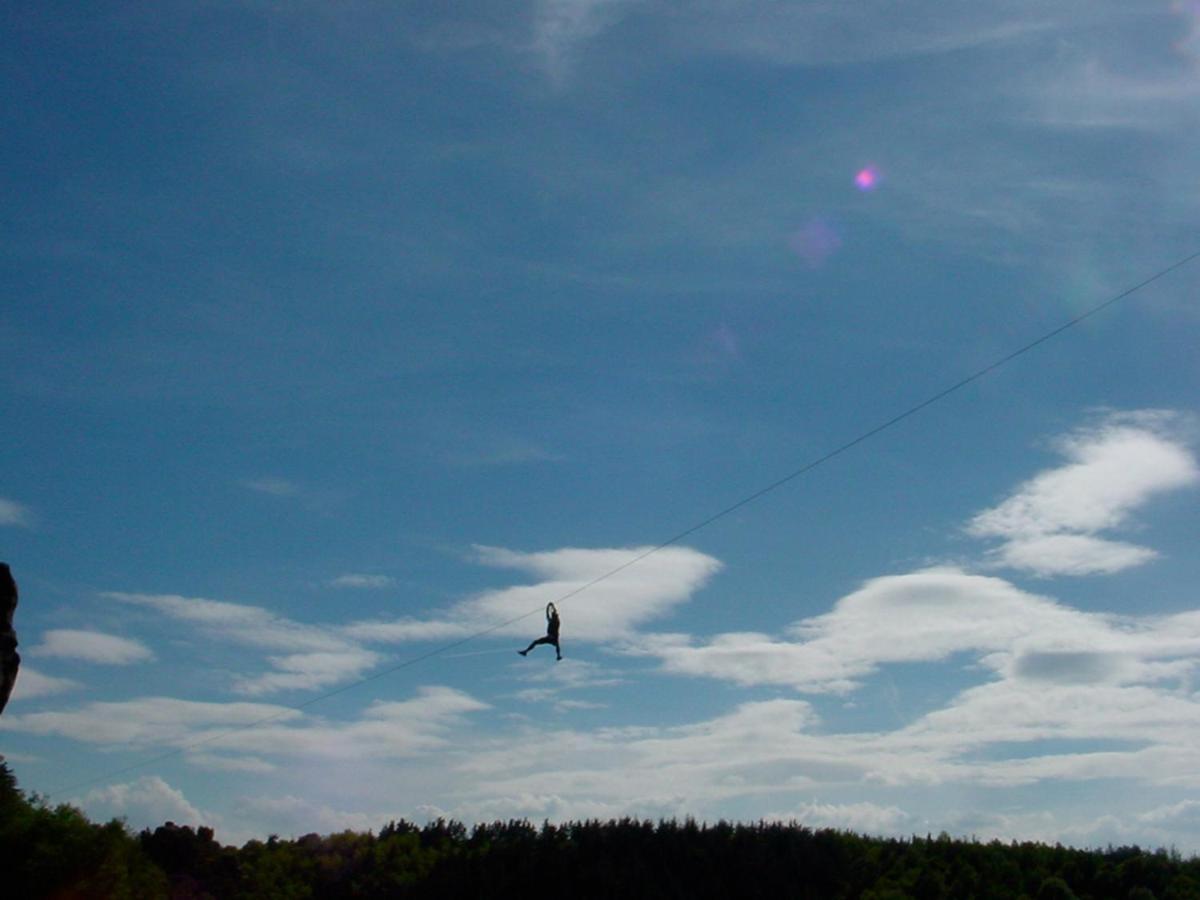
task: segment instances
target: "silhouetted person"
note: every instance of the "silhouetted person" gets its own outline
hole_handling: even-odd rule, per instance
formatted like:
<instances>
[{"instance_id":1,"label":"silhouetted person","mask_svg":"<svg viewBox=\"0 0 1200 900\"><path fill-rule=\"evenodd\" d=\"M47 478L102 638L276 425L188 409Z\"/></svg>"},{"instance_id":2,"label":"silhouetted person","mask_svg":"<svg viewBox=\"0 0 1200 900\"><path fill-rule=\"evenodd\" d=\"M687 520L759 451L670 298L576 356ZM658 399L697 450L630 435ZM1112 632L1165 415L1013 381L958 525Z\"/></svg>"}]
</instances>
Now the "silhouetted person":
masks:
<instances>
[{"instance_id":1,"label":"silhouetted person","mask_svg":"<svg viewBox=\"0 0 1200 900\"><path fill-rule=\"evenodd\" d=\"M550 603L546 607L547 627L547 632L546 636L533 641L526 649L518 651L520 655L524 656L536 646L543 644L553 645L556 651L556 658L561 661L562 657L559 641L560 620L554 604Z\"/></svg>"},{"instance_id":2,"label":"silhouetted person","mask_svg":"<svg viewBox=\"0 0 1200 900\"><path fill-rule=\"evenodd\" d=\"M7 563L0 563L0 713L2 713L14 687L20 663L20 657L16 649L18 645L17 637L13 625L13 619L18 601L18 590Z\"/></svg>"}]
</instances>

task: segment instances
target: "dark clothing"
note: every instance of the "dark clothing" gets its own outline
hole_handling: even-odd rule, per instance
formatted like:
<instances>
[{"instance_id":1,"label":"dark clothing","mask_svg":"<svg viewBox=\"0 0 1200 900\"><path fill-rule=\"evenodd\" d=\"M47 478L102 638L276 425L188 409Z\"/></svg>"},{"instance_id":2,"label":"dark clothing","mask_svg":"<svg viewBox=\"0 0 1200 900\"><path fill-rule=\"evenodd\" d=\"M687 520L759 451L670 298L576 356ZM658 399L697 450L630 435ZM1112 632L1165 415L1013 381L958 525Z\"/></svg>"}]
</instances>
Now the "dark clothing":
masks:
<instances>
[{"instance_id":1,"label":"dark clothing","mask_svg":"<svg viewBox=\"0 0 1200 900\"><path fill-rule=\"evenodd\" d=\"M517 652L524 657L535 647L546 643L555 647L557 659L562 660L561 649L559 641L560 620L556 610L551 607L547 612L547 635L534 641L524 650Z\"/></svg>"}]
</instances>

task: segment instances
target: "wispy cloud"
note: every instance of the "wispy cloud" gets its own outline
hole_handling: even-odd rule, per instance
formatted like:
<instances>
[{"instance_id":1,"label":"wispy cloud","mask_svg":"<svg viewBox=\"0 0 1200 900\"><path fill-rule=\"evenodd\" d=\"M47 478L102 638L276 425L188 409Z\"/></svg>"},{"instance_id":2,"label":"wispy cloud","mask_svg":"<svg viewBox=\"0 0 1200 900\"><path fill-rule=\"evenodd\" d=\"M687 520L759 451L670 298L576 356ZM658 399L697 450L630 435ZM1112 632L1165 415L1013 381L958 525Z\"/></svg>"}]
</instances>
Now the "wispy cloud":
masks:
<instances>
[{"instance_id":1,"label":"wispy cloud","mask_svg":"<svg viewBox=\"0 0 1200 900\"><path fill-rule=\"evenodd\" d=\"M91 631L62 629L45 632L41 643L33 647L30 652L35 656L66 658L107 665L126 665L150 661L155 658L153 652L137 640Z\"/></svg>"},{"instance_id":2,"label":"wispy cloud","mask_svg":"<svg viewBox=\"0 0 1200 900\"><path fill-rule=\"evenodd\" d=\"M22 665L13 692L13 698L17 700L26 700L68 692L82 688L82 684L71 679L48 676L26 665Z\"/></svg>"},{"instance_id":3,"label":"wispy cloud","mask_svg":"<svg viewBox=\"0 0 1200 900\"><path fill-rule=\"evenodd\" d=\"M619 20L624 9L637 4L637 0L535 0L532 21L531 49L539 59L547 75L556 83L565 82L571 71L575 55L585 43Z\"/></svg>"},{"instance_id":4,"label":"wispy cloud","mask_svg":"<svg viewBox=\"0 0 1200 900\"><path fill-rule=\"evenodd\" d=\"M573 61L588 42L633 16L660 36L660 52L738 56L783 65L840 65L944 53L973 47L1009 43L1031 35L1111 21L1123 11L1120 5L1106 1L1082 5L1072 2L1038 3L1028 0L983 6L967 5L950 7L925 0L897 5L883 0L866 0L853 4L810 3L796 4L729 3L724 0L700 0L683 9L674 4L644 0L536 0L532 21L532 47L540 56L547 74L560 81L570 72Z\"/></svg>"},{"instance_id":5,"label":"wispy cloud","mask_svg":"<svg viewBox=\"0 0 1200 900\"><path fill-rule=\"evenodd\" d=\"M276 499L282 503L298 503L309 509L320 510L334 506L344 501L347 495L342 491L322 486L302 483L279 477L262 477L253 479L245 479L239 482L240 486L255 493Z\"/></svg>"},{"instance_id":6,"label":"wispy cloud","mask_svg":"<svg viewBox=\"0 0 1200 900\"><path fill-rule=\"evenodd\" d=\"M1134 56L1117 48L1107 53L1095 45L1085 48L1068 44L1059 52L1055 79L1037 84L1020 81L1029 100L1028 117L1038 124L1056 128L1100 132L1108 130L1141 131L1149 133L1170 133L1194 127L1198 115L1195 104L1200 95L1200 80L1196 76L1195 60L1183 54L1156 53L1145 57Z\"/></svg>"},{"instance_id":7,"label":"wispy cloud","mask_svg":"<svg viewBox=\"0 0 1200 900\"><path fill-rule=\"evenodd\" d=\"M575 699L564 699L563 695L570 692L611 687L623 683L624 679L618 672L591 662L568 658L553 667L530 666L518 675L524 683L536 685L517 691L513 696L522 702L539 704L551 703L558 712L570 709L597 708L606 705Z\"/></svg>"},{"instance_id":8,"label":"wispy cloud","mask_svg":"<svg viewBox=\"0 0 1200 900\"><path fill-rule=\"evenodd\" d=\"M31 511L25 506L15 501L0 497L0 526L31 527L33 523L33 516Z\"/></svg>"},{"instance_id":9,"label":"wispy cloud","mask_svg":"<svg viewBox=\"0 0 1200 900\"><path fill-rule=\"evenodd\" d=\"M476 558L481 564L527 572L543 579L537 583L483 592L434 618L354 623L344 632L360 640L397 642L460 636L508 621L494 633L523 636L542 627L535 615L551 602L561 602L564 641L603 641L627 635L647 622L665 617L703 586L722 568L717 559L686 547L668 547L647 556L636 565L615 571L649 550L648 546L619 549L587 549L571 548L531 553L488 547L476 547Z\"/></svg>"},{"instance_id":10,"label":"wispy cloud","mask_svg":"<svg viewBox=\"0 0 1200 900\"><path fill-rule=\"evenodd\" d=\"M310 652L267 657L276 670L255 676L240 677L234 681L233 688L239 693L252 696L257 696L282 690L311 690L356 679L379 662L380 656L361 647L348 647L340 651Z\"/></svg>"},{"instance_id":11,"label":"wispy cloud","mask_svg":"<svg viewBox=\"0 0 1200 900\"><path fill-rule=\"evenodd\" d=\"M286 723L302 716L300 712L288 707L256 703L220 703L189 701L166 697L144 697L129 701L95 702L74 709L38 712L4 717L4 727L25 733L62 736L86 743L120 747L130 745L184 746L214 733L242 727L268 719L278 723Z\"/></svg>"},{"instance_id":12,"label":"wispy cloud","mask_svg":"<svg viewBox=\"0 0 1200 900\"><path fill-rule=\"evenodd\" d=\"M341 634L335 626L326 628L301 623L259 607L202 598L191 598L178 595L156 595L110 592L103 596L126 603L151 609L176 620L198 626L210 635L232 643L288 652L266 658L275 670L252 676L240 676L234 682L234 689L247 695L258 695L285 689L313 689L358 677L378 663L379 655Z\"/></svg>"},{"instance_id":13,"label":"wispy cloud","mask_svg":"<svg viewBox=\"0 0 1200 900\"><path fill-rule=\"evenodd\" d=\"M262 758L246 755L230 756L189 749L184 755L188 763L199 768L218 771L257 773L261 774L276 771L278 766Z\"/></svg>"},{"instance_id":14,"label":"wispy cloud","mask_svg":"<svg viewBox=\"0 0 1200 900\"><path fill-rule=\"evenodd\" d=\"M447 459L451 464L467 467L492 467L563 461L562 456L547 449L534 441L509 435L505 436L493 436L487 439L473 438L471 447L464 449L456 449L447 453Z\"/></svg>"},{"instance_id":15,"label":"wispy cloud","mask_svg":"<svg viewBox=\"0 0 1200 900\"><path fill-rule=\"evenodd\" d=\"M277 649L301 651L339 649L346 644L331 631L300 623L260 607L210 599L173 595L106 592L102 596L122 602L151 609L174 619L196 625L233 641Z\"/></svg>"},{"instance_id":16,"label":"wispy cloud","mask_svg":"<svg viewBox=\"0 0 1200 900\"><path fill-rule=\"evenodd\" d=\"M1042 472L1019 487L1015 494L997 506L975 515L967 530L977 537L1001 539L1003 543L990 556L995 564L1044 576L1107 574L1144 563L1157 555L1152 549L1100 537L1100 533L1127 525L1134 511L1158 495L1200 483L1200 468L1185 443L1171 432L1176 418L1165 412L1145 411L1109 416L1097 426L1081 430L1060 440L1056 446L1069 462L1064 466Z\"/></svg>"},{"instance_id":17,"label":"wispy cloud","mask_svg":"<svg viewBox=\"0 0 1200 900\"><path fill-rule=\"evenodd\" d=\"M488 709L488 705L459 690L437 686L420 688L410 700L373 702L355 721L329 722L307 717L295 708L259 703L206 703L163 697L145 697L127 701L92 703L72 710L50 711L4 717L3 727L17 732L68 737L79 742L112 747L170 747L198 753L194 761L206 768L239 766L261 768L264 756L352 760L370 758L391 759L445 750L452 730L462 725L469 714Z\"/></svg>"},{"instance_id":18,"label":"wispy cloud","mask_svg":"<svg viewBox=\"0 0 1200 900\"><path fill-rule=\"evenodd\" d=\"M265 477L254 479L249 479L241 482L242 486L253 491L277 497L292 497L299 496L302 492L301 486L291 481L275 477Z\"/></svg>"},{"instance_id":19,"label":"wispy cloud","mask_svg":"<svg viewBox=\"0 0 1200 900\"><path fill-rule=\"evenodd\" d=\"M332 578L327 582L328 586L335 588L374 590L388 588L396 585L396 580L390 576L374 574L348 573Z\"/></svg>"}]
</instances>

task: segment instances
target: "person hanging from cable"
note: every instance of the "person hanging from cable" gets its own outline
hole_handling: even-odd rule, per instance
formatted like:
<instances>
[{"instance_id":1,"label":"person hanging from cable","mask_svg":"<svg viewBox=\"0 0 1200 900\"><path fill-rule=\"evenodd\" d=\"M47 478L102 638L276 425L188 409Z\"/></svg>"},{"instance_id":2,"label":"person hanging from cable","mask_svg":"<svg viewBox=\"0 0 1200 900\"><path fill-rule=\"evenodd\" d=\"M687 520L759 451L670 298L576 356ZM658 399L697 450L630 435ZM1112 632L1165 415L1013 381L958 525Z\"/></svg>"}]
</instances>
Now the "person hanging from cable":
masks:
<instances>
[{"instance_id":1,"label":"person hanging from cable","mask_svg":"<svg viewBox=\"0 0 1200 900\"><path fill-rule=\"evenodd\" d=\"M532 641L526 649L517 651L520 655L525 656L536 646L543 644L549 644L555 647L557 661L562 659L561 649L559 641L560 619L554 603L549 603L546 608L547 632L546 636Z\"/></svg>"}]
</instances>

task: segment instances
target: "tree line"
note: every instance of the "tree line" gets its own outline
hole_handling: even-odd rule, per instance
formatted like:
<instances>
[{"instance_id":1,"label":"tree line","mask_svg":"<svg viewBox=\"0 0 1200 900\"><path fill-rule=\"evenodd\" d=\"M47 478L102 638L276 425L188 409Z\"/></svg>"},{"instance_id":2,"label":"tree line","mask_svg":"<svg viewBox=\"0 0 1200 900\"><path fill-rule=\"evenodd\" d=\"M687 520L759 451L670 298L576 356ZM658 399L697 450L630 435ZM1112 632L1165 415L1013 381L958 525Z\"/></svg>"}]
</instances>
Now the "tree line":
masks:
<instances>
[{"instance_id":1,"label":"tree line","mask_svg":"<svg viewBox=\"0 0 1200 900\"><path fill-rule=\"evenodd\" d=\"M1029 842L983 842L939 837L881 838L793 823L740 823L626 819L534 825L524 819L468 826L444 819L421 825L395 820L376 833L309 834L293 839L252 840L239 847L221 845L211 829L169 823L134 834L118 820L98 825L69 805L52 806L24 796L7 765L0 763L0 882L4 896L197 900L340 898L494 898L546 892L581 898L861 898L865 900L1005 898L1128 898L1132 900L1200 900L1200 859L1134 846L1087 850Z\"/></svg>"}]
</instances>

